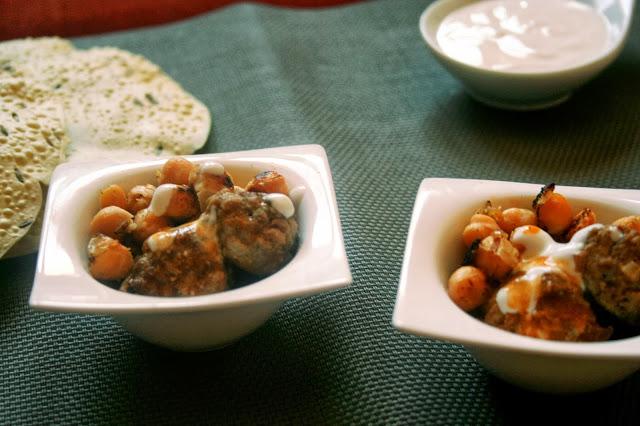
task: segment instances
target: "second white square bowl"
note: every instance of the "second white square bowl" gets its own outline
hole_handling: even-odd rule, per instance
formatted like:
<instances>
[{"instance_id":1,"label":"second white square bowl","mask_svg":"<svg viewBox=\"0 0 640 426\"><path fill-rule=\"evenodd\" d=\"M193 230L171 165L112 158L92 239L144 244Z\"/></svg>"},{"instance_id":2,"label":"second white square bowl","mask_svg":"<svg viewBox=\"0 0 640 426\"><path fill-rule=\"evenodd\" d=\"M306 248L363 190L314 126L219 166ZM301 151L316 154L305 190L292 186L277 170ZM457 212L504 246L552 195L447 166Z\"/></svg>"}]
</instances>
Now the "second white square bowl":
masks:
<instances>
[{"instance_id":1,"label":"second white square bowl","mask_svg":"<svg viewBox=\"0 0 640 426\"><path fill-rule=\"evenodd\" d=\"M535 184L461 179L425 179L420 186L415 203L407 241L392 325L407 333L462 344L486 368L503 379L519 386L538 391L558 393L591 391L615 383L640 368L640 337L596 343L577 343L548 341L514 334L489 325L463 311L452 302L447 293L447 284L450 274L460 265L465 251L461 236L464 228L472 214L488 200L504 207L531 207L531 202L543 185ZM586 207L593 208L601 223L610 223L623 216L640 214L640 190L630 190L557 186L556 191L564 195L576 211Z\"/></svg>"}]
</instances>

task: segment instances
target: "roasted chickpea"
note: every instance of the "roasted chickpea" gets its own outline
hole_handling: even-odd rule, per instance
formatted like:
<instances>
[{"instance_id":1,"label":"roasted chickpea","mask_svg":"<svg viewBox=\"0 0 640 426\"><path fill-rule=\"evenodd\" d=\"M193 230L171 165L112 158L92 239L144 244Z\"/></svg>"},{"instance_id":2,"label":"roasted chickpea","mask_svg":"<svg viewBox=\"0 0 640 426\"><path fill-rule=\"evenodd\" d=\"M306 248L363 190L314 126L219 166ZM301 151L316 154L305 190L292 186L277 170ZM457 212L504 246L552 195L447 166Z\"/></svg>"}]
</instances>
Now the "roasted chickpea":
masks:
<instances>
[{"instance_id":1,"label":"roasted chickpea","mask_svg":"<svg viewBox=\"0 0 640 426\"><path fill-rule=\"evenodd\" d=\"M206 163L193 169L189 177L189 181L196 193L201 210L204 211L207 205L208 199L222 189L233 189L234 185L233 178L224 168L220 163Z\"/></svg>"},{"instance_id":2,"label":"roasted chickpea","mask_svg":"<svg viewBox=\"0 0 640 426\"><path fill-rule=\"evenodd\" d=\"M500 228L496 222L492 217L482 214L474 214L471 218L469 224L463 229L463 240L466 246L470 247L475 240L482 239L495 232L500 230Z\"/></svg>"},{"instance_id":3,"label":"roasted chickpea","mask_svg":"<svg viewBox=\"0 0 640 426\"><path fill-rule=\"evenodd\" d=\"M487 200L482 208L474 213L488 216L498 223L502 220L502 208L499 206L494 206L490 200Z\"/></svg>"},{"instance_id":4,"label":"roasted chickpea","mask_svg":"<svg viewBox=\"0 0 640 426\"><path fill-rule=\"evenodd\" d=\"M196 217L200 214L199 204L196 196L189 187L180 185L175 190L165 211L164 216L180 222Z\"/></svg>"},{"instance_id":5,"label":"roasted chickpea","mask_svg":"<svg viewBox=\"0 0 640 426\"><path fill-rule=\"evenodd\" d=\"M91 275L95 278L101 280L121 280L127 276L133 265L133 257L129 249L116 240L104 235L97 235L91 239L88 245L89 263L89 270Z\"/></svg>"},{"instance_id":6,"label":"roasted chickpea","mask_svg":"<svg viewBox=\"0 0 640 426\"><path fill-rule=\"evenodd\" d=\"M625 231L630 231L634 230L640 234L640 216L627 216L617 220L612 224L618 227Z\"/></svg>"},{"instance_id":7,"label":"roasted chickpea","mask_svg":"<svg viewBox=\"0 0 640 426\"><path fill-rule=\"evenodd\" d=\"M113 184L103 189L100 194L100 207L102 208L110 206L115 206L123 209L127 209L127 197L125 191L119 185Z\"/></svg>"},{"instance_id":8,"label":"roasted chickpea","mask_svg":"<svg viewBox=\"0 0 640 426\"><path fill-rule=\"evenodd\" d=\"M168 218L163 216L157 216L150 212L148 207L137 212L134 219L133 231L132 232L134 239L140 243L144 242L150 235L165 229L169 228L171 224Z\"/></svg>"},{"instance_id":9,"label":"roasted chickpea","mask_svg":"<svg viewBox=\"0 0 640 426\"><path fill-rule=\"evenodd\" d=\"M565 240L570 240L576 232L580 231L588 226L595 224L597 220L595 213L591 209L585 208L578 213L573 219L565 235Z\"/></svg>"},{"instance_id":10,"label":"roasted chickpea","mask_svg":"<svg viewBox=\"0 0 640 426\"><path fill-rule=\"evenodd\" d=\"M498 224L502 230L509 234L517 227L529 225L537 225L537 221L536 214L532 211L528 209L518 208L509 208L502 211L502 217Z\"/></svg>"},{"instance_id":11,"label":"roasted chickpea","mask_svg":"<svg viewBox=\"0 0 640 426\"><path fill-rule=\"evenodd\" d=\"M266 171L256 175L245 187L246 191L269 193L277 193L288 194L289 190L284 176L274 171Z\"/></svg>"},{"instance_id":12,"label":"roasted chickpea","mask_svg":"<svg viewBox=\"0 0 640 426\"><path fill-rule=\"evenodd\" d=\"M191 172L195 167L195 165L189 161L181 157L173 157L166 161L162 168L157 172L157 180L159 185L170 183L178 185L189 185L189 176Z\"/></svg>"},{"instance_id":13,"label":"roasted chickpea","mask_svg":"<svg viewBox=\"0 0 640 426\"><path fill-rule=\"evenodd\" d=\"M119 207L113 206L109 206L102 209L95 215L90 224L90 234L92 235L103 234L109 237L118 239L123 237L128 232L129 228L132 223L133 215L127 211Z\"/></svg>"},{"instance_id":14,"label":"roasted chickpea","mask_svg":"<svg viewBox=\"0 0 640 426\"><path fill-rule=\"evenodd\" d=\"M147 208L150 204L156 187L150 184L140 185L135 186L129 191L128 198L128 211L134 214L143 209Z\"/></svg>"},{"instance_id":15,"label":"roasted chickpea","mask_svg":"<svg viewBox=\"0 0 640 426\"><path fill-rule=\"evenodd\" d=\"M561 235L568 229L573 219L572 209L565 197L560 194L554 192L555 184L549 184L542 188L540 193L533 202L533 206L536 211L538 226L546 230L551 234L556 236Z\"/></svg>"},{"instance_id":16,"label":"roasted chickpea","mask_svg":"<svg viewBox=\"0 0 640 426\"><path fill-rule=\"evenodd\" d=\"M484 238L480 243L475 254L474 262L475 266L482 270L488 277L500 280L506 277L520 261L520 253L516 247L511 243L503 232L494 232L493 234Z\"/></svg>"},{"instance_id":17,"label":"roasted chickpea","mask_svg":"<svg viewBox=\"0 0 640 426\"><path fill-rule=\"evenodd\" d=\"M463 310L468 312L477 308L487 302L491 294L491 289L487 282L485 274L478 268L471 266L462 266L455 271L448 280L448 293L453 302Z\"/></svg>"}]
</instances>

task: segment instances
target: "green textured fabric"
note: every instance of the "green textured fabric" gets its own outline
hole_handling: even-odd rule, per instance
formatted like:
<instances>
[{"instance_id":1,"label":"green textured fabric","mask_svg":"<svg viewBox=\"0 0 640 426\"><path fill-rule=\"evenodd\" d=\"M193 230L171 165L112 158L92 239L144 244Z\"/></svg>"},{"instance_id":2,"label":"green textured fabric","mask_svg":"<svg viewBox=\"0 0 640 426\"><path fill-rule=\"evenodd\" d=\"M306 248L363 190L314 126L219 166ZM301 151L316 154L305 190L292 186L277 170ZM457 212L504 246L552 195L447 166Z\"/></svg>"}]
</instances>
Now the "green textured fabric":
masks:
<instances>
[{"instance_id":1,"label":"green textured fabric","mask_svg":"<svg viewBox=\"0 0 640 426\"><path fill-rule=\"evenodd\" d=\"M524 423L568 419L575 423L640 424L640 374L595 394L559 398L524 392L489 376L460 346L404 335L390 326L406 236L415 194L421 179L434 176L479 178L614 187L637 187L640 181L640 21L638 13L625 51L615 64L558 109L534 113L510 113L487 108L471 100L425 49L416 22L427 1L387 0L322 10L290 10L242 4L176 24L150 29L76 39L77 46L114 45L149 57L210 107L214 118L213 133L203 153L311 143L323 144L329 154L354 282L349 289L287 302L261 329L234 345L215 352L186 354L156 348L131 336L109 318L34 312L27 305L36 256L0 261L0 424L266 424L449 424Z\"/></svg>"}]
</instances>

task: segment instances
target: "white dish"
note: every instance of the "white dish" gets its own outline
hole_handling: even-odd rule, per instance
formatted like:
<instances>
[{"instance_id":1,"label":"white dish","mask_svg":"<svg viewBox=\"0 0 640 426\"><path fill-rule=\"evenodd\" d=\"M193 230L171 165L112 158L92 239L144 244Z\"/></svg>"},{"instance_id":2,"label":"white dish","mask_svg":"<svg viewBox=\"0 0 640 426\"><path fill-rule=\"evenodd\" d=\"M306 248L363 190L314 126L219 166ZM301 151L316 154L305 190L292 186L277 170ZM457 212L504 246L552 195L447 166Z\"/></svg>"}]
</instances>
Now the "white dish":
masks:
<instances>
[{"instance_id":1,"label":"white dish","mask_svg":"<svg viewBox=\"0 0 640 426\"><path fill-rule=\"evenodd\" d=\"M553 71L530 72L502 71L485 69L463 63L445 54L439 45L436 36L439 25L447 15L453 11L478 0L440 0L429 5L420 17L419 28L428 48L440 63L463 84L468 93L479 101L495 107L518 110L532 110L550 107L566 101L571 95L573 91L594 77L614 60L621 51L629 31L633 14L634 0L577 0L594 8L605 16L609 24L610 36L608 47L605 51L586 62Z\"/></svg>"},{"instance_id":2,"label":"white dish","mask_svg":"<svg viewBox=\"0 0 640 426\"><path fill-rule=\"evenodd\" d=\"M479 363L499 377L518 386L538 391L558 393L591 391L617 382L640 368L640 337L593 343L576 343L549 341L518 335L489 325L464 312L451 301L446 290L449 275L460 265L465 249L461 236L462 231L470 216L489 199L494 205L527 207L543 185L477 180L453 179L424 179L418 191L408 236L392 324L403 332L461 344L476 358ZM595 211L601 223L610 223L622 216L640 213L640 190L629 190L556 186L556 191L566 196L575 210L589 206Z\"/></svg>"},{"instance_id":3,"label":"white dish","mask_svg":"<svg viewBox=\"0 0 640 426\"><path fill-rule=\"evenodd\" d=\"M214 160L223 164L241 186L259 171L276 170L285 176L290 188L303 187L302 195L297 202L297 216L299 224L299 247L293 259L279 271L253 284L215 294L190 297L154 297L131 294L110 288L93 279L88 272L86 248L89 237L88 231L91 218L99 210L98 197L100 189L116 182L127 189L137 184L154 182L155 172L165 160L118 164L98 162L64 164L56 169L51 179L36 273L30 300L32 308L49 311L110 315L132 333L152 343L178 350L205 350L230 343L251 332L265 322L284 300L348 286L352 280L345 251L331 174L325 151L317 144L230 153L184 156L195 163Z\"/></svg>"}]
</instances>

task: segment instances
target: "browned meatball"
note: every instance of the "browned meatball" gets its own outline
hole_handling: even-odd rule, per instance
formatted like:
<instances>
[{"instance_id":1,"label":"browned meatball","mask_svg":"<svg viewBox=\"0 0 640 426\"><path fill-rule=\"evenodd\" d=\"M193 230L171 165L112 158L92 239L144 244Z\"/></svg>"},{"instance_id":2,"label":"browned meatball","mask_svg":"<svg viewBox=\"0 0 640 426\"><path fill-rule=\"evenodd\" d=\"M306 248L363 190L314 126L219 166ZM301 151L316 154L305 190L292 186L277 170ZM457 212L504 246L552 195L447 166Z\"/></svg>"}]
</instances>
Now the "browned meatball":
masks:
<instances>
[{"instance_id":1,"label":"browned meatball","mask_svg":"<svg viewBox=\"0 0 640 426\"><path fill-rule=\"evenodd\" d=\"M631 228L608 227L592 231L589 235L584 249L576 258L577 267L581 272L586 286L596 302L608 311L623 321L631 325L640 326L640 234Z\"/></svg>"},{"instance_id":2,"label":"browned meatball","mask_svg":"<svg viewBox=\"0 0 640 426\"><path fill-rule=\"evenodd\" d=\"M210 216L205 214L199 219L176 228L158 232L149 237L144 243L143 254L137 259L129 276L124 280L120 289L132 293L159 296L192 296L218 292L227 289L227 275L217 235L217 226Z\"/></svg>"},{"instance_id":3,"label":"browned meatball","mask_svg":"<svg viewBox=\"0 0 640 426\"><path fill-rule=\"evenodd\" d=\"M583 297L581 288L562 274L549 272L543 275L539 281L536 308L532 313L526 309L529 300L528 295L518 294L515 300L522 303L517 312L504 314L497 304L495 294L490 301L485 318L485 322L508 331L527 336L550 340L569 341L597 341L606 340L610 337L612 329L599 326L588 303ZM517 275L510 283L514 283L518 279ZM514 285L523 285L521 282ZM510 291L516 290L513 286Z\"/></svg>"},{"instance_id":4,"label":"browned meatball","mask_svg":"<svg viewBox=\"0 0 640 426\"><path fill-rule=\"evenodd\" d=\"M245 191L238 189L221 191L209 198L209 209L215 209L218 219L220 240L226 259L241 269L257 275L265 275L275 272L290 260L296 239L298 225L294 217L286 218L275 208L263 198L266 194Z\"/></svg>"}]
</instances>

